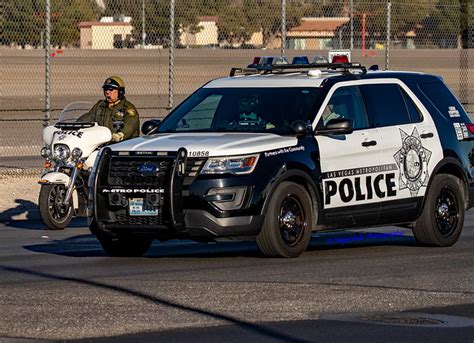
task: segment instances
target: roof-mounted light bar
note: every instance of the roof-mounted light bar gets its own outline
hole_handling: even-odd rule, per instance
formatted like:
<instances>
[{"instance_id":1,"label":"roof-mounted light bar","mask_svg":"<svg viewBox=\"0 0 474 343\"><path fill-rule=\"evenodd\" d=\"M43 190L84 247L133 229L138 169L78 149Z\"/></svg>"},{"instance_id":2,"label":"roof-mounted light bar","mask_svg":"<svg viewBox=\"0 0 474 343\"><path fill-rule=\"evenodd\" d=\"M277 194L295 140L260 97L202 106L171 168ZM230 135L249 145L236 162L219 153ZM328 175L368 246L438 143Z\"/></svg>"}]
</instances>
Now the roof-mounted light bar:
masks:
<instances>
[{"instance_id":1,"label":"roof-mounted light bar","mask_svg":"<svg viewBox=\"0 0 474 343\"><path fill-rule=\"evenodd\" d=\"M350 74L352 70L360 70L363 74L367 74L367 69L359 63L352 62L350 63L335 63L301 64L289 64L267 65L257 65L250 68L232 68L230 72L231 77L237 74L248 75L264 73L272 73L277 72L281 73L287 71L291 71L298 70L303 71L311 69L324 69L331 70L340 71L345 74Z\"/></svg>"}]
</instances>

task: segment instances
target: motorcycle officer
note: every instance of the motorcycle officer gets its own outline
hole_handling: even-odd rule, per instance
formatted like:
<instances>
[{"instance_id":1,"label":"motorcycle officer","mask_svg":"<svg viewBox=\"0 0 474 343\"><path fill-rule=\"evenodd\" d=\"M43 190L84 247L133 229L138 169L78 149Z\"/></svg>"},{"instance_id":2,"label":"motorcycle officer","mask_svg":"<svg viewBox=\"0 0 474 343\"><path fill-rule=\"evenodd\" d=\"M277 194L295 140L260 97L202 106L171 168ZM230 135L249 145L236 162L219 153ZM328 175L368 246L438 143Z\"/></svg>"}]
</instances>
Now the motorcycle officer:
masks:
<instances>
[{"instance_id":1,"label":"motorcycle officer","mask_svg":"<svg viewBox=\"0 0 474 343\"><path fill-rule=\"evenodd\" d=\"M102 86L105 98L104 100L100 100L93 106L91 110L80 117L77 121L84 122L97 122L99 126L104 126L110 129L112 133L112 142L118 142L139 136L139 115L135 106L125 98L125 85L121 78L116 76L112 76L107 78Z\"/></svg>"}]
</instances>

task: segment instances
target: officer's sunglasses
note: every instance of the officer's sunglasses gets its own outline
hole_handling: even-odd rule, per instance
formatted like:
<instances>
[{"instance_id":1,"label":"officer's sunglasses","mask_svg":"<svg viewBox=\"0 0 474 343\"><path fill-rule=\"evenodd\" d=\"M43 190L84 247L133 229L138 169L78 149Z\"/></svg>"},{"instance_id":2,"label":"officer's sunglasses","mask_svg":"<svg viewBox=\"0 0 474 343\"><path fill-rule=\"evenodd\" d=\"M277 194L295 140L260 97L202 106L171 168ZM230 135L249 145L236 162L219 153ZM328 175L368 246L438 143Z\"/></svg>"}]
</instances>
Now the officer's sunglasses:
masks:
<instances>
[{"instance_id":1,"label":"officer's sunglasses","mask_svg":"<svg viewBox=\"0 0 474 343\"><path fill-rule=\"evenodd\" d=\"M104 93L105 92L108 91L113 91L117 88L110 87L107 87L103 88Z\"/></svg>"}]
</instances>

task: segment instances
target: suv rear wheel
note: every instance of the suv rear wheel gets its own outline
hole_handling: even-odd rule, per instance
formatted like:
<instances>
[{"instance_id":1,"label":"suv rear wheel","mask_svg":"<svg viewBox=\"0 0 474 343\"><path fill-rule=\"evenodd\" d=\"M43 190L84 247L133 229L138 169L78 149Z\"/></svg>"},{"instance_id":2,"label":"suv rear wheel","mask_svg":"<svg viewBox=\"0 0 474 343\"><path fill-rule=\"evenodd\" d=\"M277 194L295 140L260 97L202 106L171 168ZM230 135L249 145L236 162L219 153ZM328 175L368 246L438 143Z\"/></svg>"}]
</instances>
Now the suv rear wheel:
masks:
<instances>
[{"instance_id":1,"label":"suv rear wheel","mask_svg":"<svg viewBox=\"0 0 474 343\"><path fill-rule=\"evenodd\" d=\"M458 178L449 174L439 174L434 176L432 184L425 197L426 199L422 213L416 222L413 231L416 240L421 244L433 246L451 246L457 241L461 233L464 221L465 207L465 202L462 181Z\"/></svg>"},{"instance_id":2,"label":"suv rear wheel","mask_svg":"<svg viewBox=\"0 0 474 343\"><path fill-rule=\"evenodd\" d=\"M263 254L268 256L289 257L297 257L305 251L309 243L313 226L312 201L307 191L301 185L291 182L285 182L280 184L272 195L261 231L257 238L257 244L260 250Z\"/></svg>"}]
</instances>

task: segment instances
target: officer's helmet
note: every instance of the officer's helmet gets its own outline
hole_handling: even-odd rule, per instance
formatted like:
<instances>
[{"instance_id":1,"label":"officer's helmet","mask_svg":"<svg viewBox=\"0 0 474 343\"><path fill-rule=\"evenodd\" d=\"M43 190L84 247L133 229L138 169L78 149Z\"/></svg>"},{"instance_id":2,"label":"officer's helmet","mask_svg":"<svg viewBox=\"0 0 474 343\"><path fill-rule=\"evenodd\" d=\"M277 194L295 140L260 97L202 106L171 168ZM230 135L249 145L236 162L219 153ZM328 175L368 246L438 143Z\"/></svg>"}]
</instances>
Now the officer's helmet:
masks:
<instances>
[{"instance_id":1,"label":"officer's helmet","mask_svg":"<svg viewBox=\"0 0 474 343\"><path fill-rule=\"evenodd\" d=\"M103 89L118 89L119 93L119 98L121 99L124 97L125 93L125 86L123 80L119 77L115 76L111 76L107 78L102 86Z\"/></svg>"}]
</instances>

